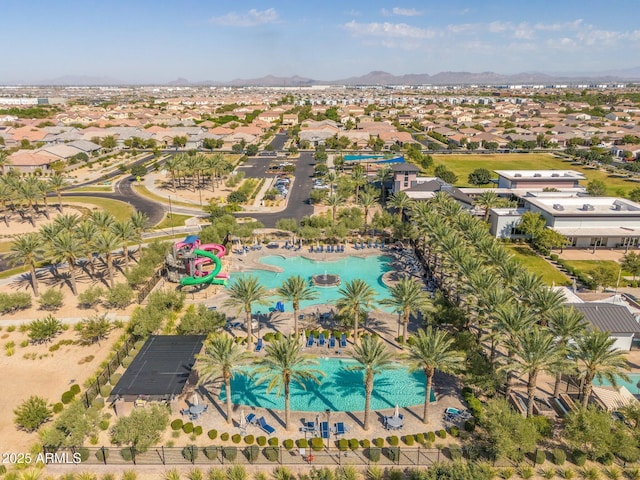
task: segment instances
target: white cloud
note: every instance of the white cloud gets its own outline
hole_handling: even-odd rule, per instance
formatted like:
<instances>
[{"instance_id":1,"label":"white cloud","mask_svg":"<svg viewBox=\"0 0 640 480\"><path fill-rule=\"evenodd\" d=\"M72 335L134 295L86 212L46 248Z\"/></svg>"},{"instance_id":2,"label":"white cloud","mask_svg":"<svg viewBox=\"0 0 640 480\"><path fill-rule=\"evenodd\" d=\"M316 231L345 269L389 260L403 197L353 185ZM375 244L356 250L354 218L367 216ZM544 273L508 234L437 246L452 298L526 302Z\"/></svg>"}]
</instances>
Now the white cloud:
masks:
<instances>
[{"instance_id":1,"label":"white cloud","mask_svg":"<svg viewBox=\"0 0 640 480\"><path fill-rule=\"evenodd\" d=\"M254 9L242 13L234 12L230 12L224 15L210 18L210 23L226 26L245 27L249 27L272 23L276 22L278 19L278 14L274 8L271 8L261 11Z\"/></svg>"},{"instance_id":2,"label":"white cloud","mask_svg":"<svg viewBox=\"0 0 640 480\"><path fill-rule=\"evenodd\" d=\"M359 23L352 21L343 25L343 28L355 36L368 36L390 38L403 38L422 39L433 38L437 33L433 30L414 27L404 23L388 23L390 22L379 23L375 22L371 23Z\"/></svg>"},{"instance_id":3,"label":"white cloud","mask_svg":"<svg viewBox=\"0 0 640 480\"><path fill-rule=\"evenodd\" d=\"M392 11L394 15L403 16L410 16L408 17L418 16L422 15L422 12L412 8L409 9L405 8L393 7Z\"/></svg>"}]
</instances>

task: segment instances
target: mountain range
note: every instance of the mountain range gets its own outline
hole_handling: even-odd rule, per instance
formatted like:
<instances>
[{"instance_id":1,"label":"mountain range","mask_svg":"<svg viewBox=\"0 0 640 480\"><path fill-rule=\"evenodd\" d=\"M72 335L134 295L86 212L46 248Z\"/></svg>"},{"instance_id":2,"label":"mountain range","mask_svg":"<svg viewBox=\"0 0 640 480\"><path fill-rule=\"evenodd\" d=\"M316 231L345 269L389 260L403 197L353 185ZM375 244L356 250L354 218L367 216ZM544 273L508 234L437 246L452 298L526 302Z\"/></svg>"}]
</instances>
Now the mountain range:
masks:
<instances>
[{"instance_id":1,"label":"mountain range","mask_svg":"<svg viewBox=\"0 0 640 480\"><path fill-rule=\"evenodd\" d=\"M246 79L235 79L228 81L197 81L193 82L181 77L164 85L171 86L231 86L298 87L318 85L368 85L372 86L393 85L450 85L551 84L573 84L601 82L606 83L640 81L640 67L599 72L559 73L524 72L515 74L501 74L493 72L441 72L433 75L425 74L414 74L396 75L382 71L373 71L364 75L334 80L318 80L299 76L281 77L270 75L258 78ZM34 85L48 85L59 86L70 85L79 86L102 85L133 85L131 83L108 77L80 76L68 75L35 83Z\"/></svg>"}]
</instances>

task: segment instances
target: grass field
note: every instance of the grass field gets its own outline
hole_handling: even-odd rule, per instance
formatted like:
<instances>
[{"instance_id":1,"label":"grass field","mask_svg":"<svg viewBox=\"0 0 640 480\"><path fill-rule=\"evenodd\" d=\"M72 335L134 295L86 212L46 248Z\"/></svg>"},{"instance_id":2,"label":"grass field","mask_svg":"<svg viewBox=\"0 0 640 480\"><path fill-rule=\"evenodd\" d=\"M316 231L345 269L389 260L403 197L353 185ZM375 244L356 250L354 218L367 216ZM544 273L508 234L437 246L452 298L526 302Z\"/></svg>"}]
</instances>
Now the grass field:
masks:
<instances>
[{"instance_id":1,"label":"grass field","mask_svg":"<svg viewBox=\"0 0 640 480\"><path fill-rule=\"evenodd\" d=\"M185 221L193 217L188 215L172 214L168 213L159 224L155 225L153 229L163 229L167 228L183 226L185 225Z\"/></svg>"},{"instance_id":2,"label":"grass field","mask_svg":"<svg viewBox=\"0 0 640 480\"><path fill-rule=\"evenodd\" d=\"M133 185L133 189L140 195L160 203L168 204L169 202L168 198L161 196L154 193L149 190L143 185ZM171 205L182 206L192 208L198 208L197 204L185 202L178 201L172 198Z\"/></svg>"},{"instance_id":3,"label":"grass field","mask_svg":"<svg viewBox=\"0 0 640 480\"><path fill-rule=\"evenodd\" d=\"M67 190L67 192L72 192L70 193L77 192L111 192L113 191L112 187L108 186L87 186L83 187L79 187L74 189Z\"/></svg>"},{"instance_id":4,"label":"grass field","mask_svg":"<svg viewBox=\"0 0 640 480\"><path fill-rule=\"evenodd\" d=\"M571 285L571 280L553 266L538 255L526 245L507 245L509 252L529 270L541 276L543 281L547 285Z\"/></svg>"},{"instance_id":5,"label":"grass field","mask_svg":"<svg viewBox=\"0 0 640 480\"><path fill-rule=\"evenodd\" d=\"M93 205L98 208L109 212L119 221L123 221L129 218L132 214L134 210L130 205L120 201L105 198L91 197L84 197L66 196L62 198L64 203L78 203L90 205Z\"/></svg>"},{"instance_id":6,"label":"grass field","mask_svg":"<svg viewBox=\"0 0 640 480\"><path fill-rule=\"evenodd\" d=\"M570 169L583 173L587 179L581 183L586 186L587 182L594 179L599 179L605 182L608 195L619 195L619 191L625 193L640 186L639 182L628 179L596 169L586 167L580 164L575 164L571 161L558 158L546 153L533 153L529 154L501 154L449 155L433 155L434 165L444 164L458 176L457 186L467 187L472 186L467 181L469 173L478 168L485 168L490 171L497 170L542 169Z\"/></svg>"}]
</instances>

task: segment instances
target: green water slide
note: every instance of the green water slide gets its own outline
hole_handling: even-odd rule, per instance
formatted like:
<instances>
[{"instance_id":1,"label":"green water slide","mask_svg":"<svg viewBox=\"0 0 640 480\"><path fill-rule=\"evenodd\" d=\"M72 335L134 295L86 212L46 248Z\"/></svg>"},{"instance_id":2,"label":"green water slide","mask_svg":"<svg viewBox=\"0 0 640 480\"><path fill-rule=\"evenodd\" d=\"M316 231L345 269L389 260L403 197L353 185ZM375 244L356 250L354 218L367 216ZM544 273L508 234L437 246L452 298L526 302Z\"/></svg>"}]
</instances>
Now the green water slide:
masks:
<instances>
[{"instance_id":1,"label":"green water slide","mask_svg":"<svg viewBox=\"0 0 640 480\"><path fill-rule=\"evenodd\" d=\"M197 257L205 257L211 259L215 265L215 267L208 275L200 277L190 276L185 277L180 280L180 285L187 286L207 283L217 285L222 285L226 284L227 278L216 278L222 267L221 261L214 253L202 250L196 249L195 248L194 253Z\"/></svg>"}]
</instances>

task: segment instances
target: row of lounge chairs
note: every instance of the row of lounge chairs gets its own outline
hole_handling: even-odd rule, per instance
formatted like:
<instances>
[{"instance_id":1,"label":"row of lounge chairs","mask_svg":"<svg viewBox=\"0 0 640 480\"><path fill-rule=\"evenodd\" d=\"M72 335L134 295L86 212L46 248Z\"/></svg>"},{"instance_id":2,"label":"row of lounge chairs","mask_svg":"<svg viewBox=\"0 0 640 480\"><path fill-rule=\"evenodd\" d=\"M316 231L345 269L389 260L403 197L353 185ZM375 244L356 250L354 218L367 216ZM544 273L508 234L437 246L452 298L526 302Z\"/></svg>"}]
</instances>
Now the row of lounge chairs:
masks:
<instances>
[{"instance_id":1,"label":"row of lounge chairs","mask_svg":"<svg viewBox=\"0 0 640 480\"><path fill-rule=\"evenodd\" d=\"M256 415L253 413L249 413L245 418L246 423L249 425L255 425L259 427L266 433L269 435L275 434L275 428L268 424L265 418L263 417L256 418Z\"/></svg>"},{"instance_id":2,"label":"row of lounge chairs","mask_svg":"<svg viewBox=\"0 0 640 480\"><path fill-rule=\"evenodd\" d=\"M317 346L322 347L328 344L328 348L335 348L337 341L335 335L331 334L327 343L327 340L324 333L320 333L317 342ZM311 333L307 340L306 346L310 348L316 344L315 334ZM342 332L339 343L340 348L346 348L347 345L346 334Z\"/></svg>"},{"instance_id":3,"label":"row of lounge chairs","mask_svg":"<svg viewBox=\"0 0 640 480\"><path fill-rule=\"evenodd\" d=\"M326 249L321 245L320 246L314 247L315 246L310 246L309 252L312 253L324 253L326 250L326 253L342 253L346 250L344 250L344 245L328 245L327 244Z\"/></svg>"},{"instance_id":4,"label":"row of lounge chairs","mask_svg":"<svg viewBox=\"0 0 640 480\"><path fill-rule=\"evenodd\" d=\"M339 435L343 435L350 431L350 428L342 422L335 423L333 428L329 428L329 422L323 421L318 424L315 422L307 422L304 426L300 428L300 431L304 433L317 434L319 433L321 438L325 439L329 438L330 434Z\"/></svg>"},{"instance_id":5,"label":"row of lounge chairs","mask_svg":"<svg viewBox=\"0 0 640 480\"><path fill-rule=\"evenodd\" d=\"M353 247L357 250L368 248L381 248L381 249L385 248L385 242L381 240L380 244L377 240L373 241L375 242L369 241L365 244L364 242L355 242Z\"/></svg>"},{"instance_id":6,"label":"row of lounge chairs","mask_svg":"<svg viewBox=\"0 0 640 480\"><path fill-rule=\"evenodd\" d=\"M460 410L454 407L450 407L445 409L444 414L444 422L450 424L455 423L459 420L468 420L472 418L472 414L466 410Z\"/></svg>"},{"instance_id":7,"label":"row of lounge chairs","mask_svg":"<svg viewBox=\"0 0 640 480\"><path fill-rule=\"evenodd\" d=\"M262 245L258 244L253 244L255 245L247 246L245 245L239 248L235 249L234 248L234 253L238 254L242 254L251 251L255 251L260 250L262 249Z\"/></svg>"},{"instance_id":8,"label":"row of lounge chairs","mask_svg":"<svg viewBox=\"0 0 640 480\"><path fill-rule=\"evenodd\" d=\"M300 243L297 244L299 245L296 245L292 242L286 241L283 247L284 249L296 251L300 250L302 247Z\"/></svg>"}]
</instances>

